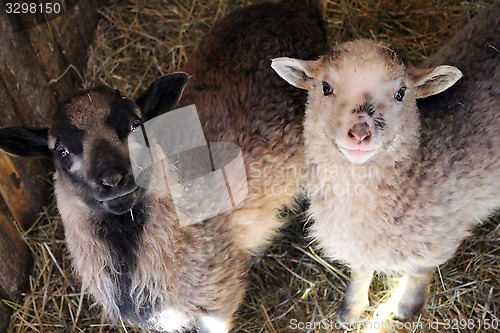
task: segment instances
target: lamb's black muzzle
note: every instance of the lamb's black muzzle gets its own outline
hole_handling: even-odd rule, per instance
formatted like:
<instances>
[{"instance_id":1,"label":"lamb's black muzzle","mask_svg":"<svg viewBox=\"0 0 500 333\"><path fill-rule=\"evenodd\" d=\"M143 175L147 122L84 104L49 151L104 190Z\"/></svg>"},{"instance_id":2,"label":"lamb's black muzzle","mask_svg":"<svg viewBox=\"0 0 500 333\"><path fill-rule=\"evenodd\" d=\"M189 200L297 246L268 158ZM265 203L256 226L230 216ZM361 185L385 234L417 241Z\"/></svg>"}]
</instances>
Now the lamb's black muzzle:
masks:
<instances>
[{"instance_id":1,"label":"lamb's black muzzle","mask_svg":"<svg viewBox=\"0 0 500 333\"><path fill-rule=\"evenodd\" d=\"M104 210L114 214L122 214L132 209L142 195L143 191L137 186L131 169L130 160L126 151L122 152L120 147L114 147L111 143L101 140L93 146L91 159L96 162L91 167L88 173L88 178L91 184L94 198Z\"/></svg>"},{"instance_id":2,"label":"lamb's black muzzle","mask_svg":"<svg viewBox=\"0 0 500 333\"><path fill-rule=\"evenodd\" d=\"M100 176L94 179L94 192L95 198L101 205L104 209L114 214L122 214L133 208L142 194L142 190L136 185L130 170L124 170L117 168L110 167L103 170L100 174Z\"/></svg>"}]
</instances>

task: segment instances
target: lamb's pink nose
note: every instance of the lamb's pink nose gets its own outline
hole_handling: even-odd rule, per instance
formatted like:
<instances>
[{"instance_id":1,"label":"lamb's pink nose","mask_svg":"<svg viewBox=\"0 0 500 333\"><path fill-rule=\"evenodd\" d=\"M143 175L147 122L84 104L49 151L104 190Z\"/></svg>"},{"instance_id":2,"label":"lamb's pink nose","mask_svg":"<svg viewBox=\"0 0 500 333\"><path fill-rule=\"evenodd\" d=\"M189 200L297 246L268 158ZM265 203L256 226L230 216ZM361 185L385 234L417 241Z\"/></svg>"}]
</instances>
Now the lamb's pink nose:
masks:
<instances>
[{"instance_id":1,"label":"lamb's pink nose","mask_svg":"<svg viewBox=\"0 0 500 333\"><path fill-rule=\"evenodd\" d=\"M349 137L361 142L365 140L369 140L372 134L369 125L365 122L359 122L354 125L347 133Z\"/></svg>"}]
</instances>

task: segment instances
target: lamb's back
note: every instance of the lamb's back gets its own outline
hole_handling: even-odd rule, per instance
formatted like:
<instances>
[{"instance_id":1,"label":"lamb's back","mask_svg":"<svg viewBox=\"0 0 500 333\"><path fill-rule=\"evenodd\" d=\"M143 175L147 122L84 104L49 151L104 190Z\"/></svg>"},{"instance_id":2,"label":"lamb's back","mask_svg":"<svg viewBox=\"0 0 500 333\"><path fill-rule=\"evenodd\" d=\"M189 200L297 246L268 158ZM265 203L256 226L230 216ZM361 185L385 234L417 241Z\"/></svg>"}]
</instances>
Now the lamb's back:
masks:
<instances>
[{"instance_id":1,"label":"lamb's back","mask_svg":"<svg viewBox=\"0 0 500 333\"><path fill-rule=\"evenodd\" d=\"M326 35L317 2L283 1L274 4L266 3L258 4L234 11L213 27L200 43L196 51L190 59L185 71L192 76L182 100L183 105L196 103L208 141L231 141L237 143L245 150L252 150L261 145L267 148L280 143L296 144L301 130L306 95L304 91L292 87L275 74L270 67L271 59L280 56L290 56L305 59L312 59L317 57L327 49Z\"/></svg>"},{"instance_id":2,"label":"lamb's back","mask_svg":"<svg viewBox=\"0 0 500 333\"><path fill-rule=\"evenodd\" d=\"M422 138L420 146L423 162L418 166L420 176L415 186L427 192L428 201L432 201L447 211L461 211L471 219L471 214L478 219L484 218L492 211L491 207L500 205L496 195L500 178L500 137L497 132L500 127L500 33L500 2L482 11L467 24L465 28L456 33L439 51L424 62L421 67L429 67L444 64L458 67L465 75L454 86L442 93L419 101L418 105L421 113L422 125Z\"/></svg>"}]
</instances>

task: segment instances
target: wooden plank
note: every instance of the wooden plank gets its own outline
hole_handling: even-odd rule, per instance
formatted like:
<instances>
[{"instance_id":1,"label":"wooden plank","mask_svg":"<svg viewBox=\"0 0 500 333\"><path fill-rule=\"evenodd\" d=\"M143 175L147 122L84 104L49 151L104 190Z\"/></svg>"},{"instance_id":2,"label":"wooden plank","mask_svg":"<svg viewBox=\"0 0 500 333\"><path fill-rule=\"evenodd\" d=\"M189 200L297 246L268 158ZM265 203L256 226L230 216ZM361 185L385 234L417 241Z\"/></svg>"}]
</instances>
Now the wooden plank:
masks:
<instances>
[{"instance_id":1,"label":"wooden plank","mask_svg":"<svg viewBox=\"0 0 500 333\"><path fill-rule=\"evenodd\" d=\"M19 233L13 224L12 219L5 212L0 210L0 263L0 285L5 292L5 296L10 300L16 300L25 287L27 280L27 274L31 266L31 258L29 250L22 240Z\"/></svg>"},{"instance_id":2,"label":"wooden plank","mask_svg":"<svg viewBox=\"0 0 500 333\"><path fill-rule=\"evenodd\" d=\"M49 172L48 163L44 163L40 160L19 158L13 157L3 152L0 152L0 192L13 217L26 228L37 218L38 214L47 203L50 196L49 181L50 177Z\"/></svg>"},{"instance_id":3,"label":"wooden plank","mask_svg":"<svg viewBox=\"0 0 500 333\"><path fill-rule=\"evenodd\" d=\"M13 219L8 215L6 204L0 200L0 262L2 263L0 266L0 332L5 332L9 324L12 311L13 310L1 300L14 301L18 302L20 294L24 291L28 280L28 274L31 268L31 256L28 248L22 239L17 229L13 223Z\"/></svg>"},{"instance_id":4,"label":"wooden plank","mask_svg":"<svg viewBox=\"0 0 500 333\"><path fill-rule=\"evenodd\" d=\"M95 29L98 23L99 17L96 12L99 5L96 1L92 0L88 0L86 1L81 1L72 9L75 13L75 16L80 19L75 20L81 36L82 36L84 43L88 46L93 42Z\"/></svg>"},{"instance_id":5,"label":"wooden plank","mask_svg":"<svg viewBox=\"0 0 500 333\"><path fill-rule=\"evenodd\" d=\"M80 71L81 71L85 64L87 59L87 45L83 42L83 38L78 27L78 22L81 18L77 16L77 13L74 9L69 11L64 15L50 21L48 24L53 35L53 39L57 44L67 65L72 65ZM79 78L75 73L71 73L75 82L77 82Z\"/></svg>"},{"instance_id":6,"label":"wooden plank","mask_svg":"<svg viewBox=\"0 0 500 333\"><path fill-rule=\"evenodd\" d=\"M80 1L70 10L64 15L50 21L49 24L53 33L54 39L62 52L67 64L71 64L81 71L86 63L87 57L87 48L93 40L94 33L98 23L99 17L97 13L98 8L108 3L108 0L90 0L88 1Z\"/></svg>"},{"instance_id":7,"label":"wooden plank","mask_svg":"<svg viewBox=\"0 0 500 333\"><path fill-rule=\"evenodd\" d=\"M27 179L30 175L21 178L20 173L13 162L11 157L4 152L0 152L0 169L3 173L0 177L0 192L15 219L20 222L30 218L25 216L26 212L32 211L32 205L27 196L26 195L26 186L23 178Z\"/></svg>"},{"instance_id":8,"label":"wooden plank","mask_svg":"<svg viewBox=\"0 0 500 333\"><path fill-rule=\"evenodd\" d=\"M15 102L17 110L29 115L28 123L24 125L37 126L47 125L49 117L54 114L57 109L58 105L52 94L43 70L40 66L26 36L24 31L14 32L12 28L9 24L9 20L0 19L0 46L0 75L10 96Z\"/></svg>"},{"instance_id":9,"label":"wooden plank","mask_svg":"<svg viewBox=\"0 0 500 333\"><path fill-rule=\"evenodd\" d=\"M20 15L17 20L16 28L22 30L26 35L37 59L44 72L53 94L59 105L67 101L82 83L80 76L76 74L76 70L82 74L85 57L86 52L80 53L80 47L83 51L92 42L94 32L98 22L97 8L98 4L95 0L79 1L73 0L69 2L69 7L64 9L65 13L51 23L46 22L41 24L42 20L36 15ZM75 51L71 49L60 49L60 47L70 47L61 38L70 40L74 45L78 45L79 49ZM76 29L68 31L68 26ZM70 64L75 65L75 68L69 68ZM61 37L61 32L68 33Z\"/></svg>"},{"instance_id":10,"label":"wooden plank","mask_svg":"<svg viewBox=\"0 0 500 333\"><path fill-rule=\"evenodd\" d=\"M10 318L12 311L12 309L6 305L1 301L1 299L4 299L4 297L0 286L0 331L1 332L6 332L10 322Z\"/></svg>"},{"instance_id":11,"label":"wooden plank","mask_svg":"<svg viewBox=\"0 0 500 333\"><path fill-rule=\"evenodd\" d=\"M15 222L13 218L10 214L7 206L4 201L0 197L0 231L6 235L8 235L13 244L12 251L17 253L28 254L28 248L23 239L22 240L23 235L20 232L19 228L15 226ZM23 226L18 226L21 228Z\"/></svg>"},{"instance_id":12,"label":"wooden plank","mask_svg":"<svg viewBox=\"0 0 500 333\"><path fill-rule=\"evenodd\" d=\"M24 31L32 48L33 52L45 75L45 80L48 84L51 92L56 101L59 106L68 100L74 93L79 82L75 83L67 71L68 66L64 60L57 44L54 40L48 25L42 24L33 27ZM29 21L24 24L31 25L35 23ZM35 17L30 16L28 19L35 20Z\"/></svg>"},{"instance_id":13,"label":"wooden plank","mask_svg":"<svg viewBox=\"0 0 500 333\"><path fill-rule=\"evenodd\" d=\"M0 127L5 126L17 124L24 124L29 121L21 116L28 116L28 114L19 113L12 98L8 93L6 88L0 76L0 109L2 113L2 117L0 117Z\"/></svg>"}]
</instances>

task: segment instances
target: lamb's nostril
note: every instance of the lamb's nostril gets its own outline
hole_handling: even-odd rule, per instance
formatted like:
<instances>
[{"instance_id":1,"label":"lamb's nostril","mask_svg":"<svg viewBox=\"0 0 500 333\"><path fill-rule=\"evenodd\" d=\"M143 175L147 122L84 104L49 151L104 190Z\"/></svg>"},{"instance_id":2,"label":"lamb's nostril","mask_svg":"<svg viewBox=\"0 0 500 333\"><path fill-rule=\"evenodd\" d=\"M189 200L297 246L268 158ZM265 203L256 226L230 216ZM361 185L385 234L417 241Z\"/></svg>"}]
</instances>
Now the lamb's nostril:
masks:
<instances>
[{"instance_id":1,"label":"lamb's nostril","mask_svg":"<svg viewBox=\"0 0 500 333\"><path fill-rule=\"evenodd\" d=\"M119 172L115 171L113 172L106 172L101 176L100 181L103 186L114 188L118 186L122 181L124 179L124 175Z\"/></svg>"},{"instance_id":2,"label":"lamb's nostril","mask_svg":"<svg viewBox=\"0 0 500 333\"><path fill-rule=\"evenodd\" d=\"M354 125L347 133L349 137L355 139L360 142L366 140L366 141L370 139L372 134L372 133L369 126L366 122L359 122Z\"/></svg>"}]
</instances>

